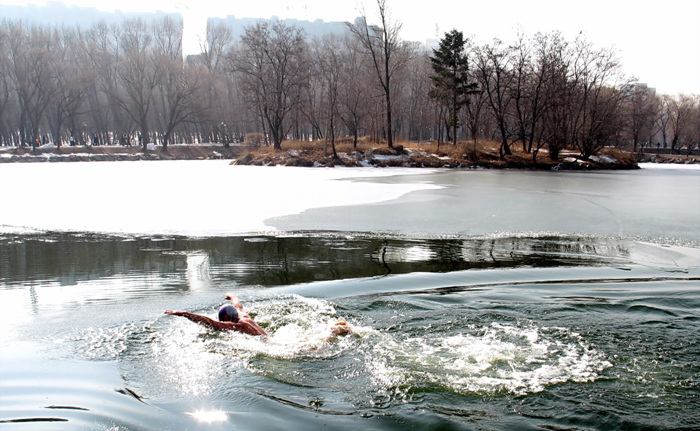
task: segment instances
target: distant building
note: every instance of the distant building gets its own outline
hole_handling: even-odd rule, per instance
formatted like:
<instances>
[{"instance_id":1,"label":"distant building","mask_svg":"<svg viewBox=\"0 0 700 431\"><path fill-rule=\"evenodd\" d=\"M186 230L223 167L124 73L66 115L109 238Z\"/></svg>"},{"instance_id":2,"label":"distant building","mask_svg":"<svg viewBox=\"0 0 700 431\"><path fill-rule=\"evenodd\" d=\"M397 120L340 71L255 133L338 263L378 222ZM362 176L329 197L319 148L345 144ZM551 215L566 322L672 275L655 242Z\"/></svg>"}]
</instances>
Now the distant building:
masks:
<instances>
[{"instance_id":1,"label":"distant building","mask_svg":"<svg viewBox=\"0 0 700 431\"><path fill-rule=\"evenodd\" d=\"M26 6L8 5L0 5L0 21L4 19L16 20L45 25L89 27L99 22L105 22L109 24L116 24L130 18L140 18L146 20L157 20L167 16L173 17L183 25L183 53L186 58L190 56L199 54L201 44L207 42L202 40L206 37L206 23L202 23L186 21L181 13L169 13L158 11L154 13L106 12L93 7L68 6L61 2L53 1L44 6L39 6L32 4ZM307 37L311 39L329 34L343 35L349 31L346 22L336 21L327 22L320 19L312 21L293 19L281 19L275 16L268 18L240 18L230 15L225 18L209 17L206 22L216 24L223 23L231 28L234 39L238 40L245 32L246 28L254 25L260 21L278 21L290 26L302 29ZM424 45L429 49L437 48L439 44L439 39L427 39Z\"/></svg>"},{"instance_id":2,"label":"distant building","mask_svg":"<svg viewBox=\"0 0 700 431\"><path fill-rule=\"evenodd\" d=\"M0 19L17 20L47 25L74 26L90 26L98 22L117 23L129 18L157 19L166 16L172 16L181 21L183 17L178 13L167 13L160 11L153 13L128 13L120 11L112 12L101 11L92 7L67 6L62 2L48 2L46 6L38 6L34 4L28 4L27 6L7 5L0 4Z\"/></svg>"},{"instance_id":3,"label":"distant building","mask_svg":"<svg viewBox=\"0 0 700 431\"><path fill-rule=\"evenodd\" d=\"M118 23L130 18L141 18L145 20L156 20L166 16L170 16L183 23L183 16L179 13L168 13L161 11L154 13L105 12L92 7L67 6L62 2L48 2L46 6L39 6L31 4L26 6L6 5L0 4L0 19L16 20L46 25L89 27L101 21L110 24ZM308 38L320 37L327 34L343 34L349 31L345 22L328 22L318 19L314 21L291 19L280 19L275 16L267 19L263 18L239 18L231 15L225 18L208 17L208 23L223 23L230 27L234 38L239 39L244 33L246 28L264 20L277 21L302 29ZM206 25L203 21L200 29L197 22L187 22L188 26L183 27L183 50L186 55L191 54L198 50L199 44L205 42L200 40L191 41L193 31L197 32L198 38L205 37Z\"/></svg>"},{"instance_id":4,"label":"distant building","mask_svg":"<svg viewBox=\"0 0 700 431\"><path fill-rule=\"evenodd\" d=\"M439 47L440 40L439 39L431 38L430 39L426 39L425 44L425 45L428 50L432 50L440 48Z\"/></svg>"},{"instance_id":5,"label":"distant building","mask_svg":"<svg viewBox=\"0 0 700 431\"><path fill-rule=\"evenodd\" d=\"M645 83L634 82L636 83L626 84L621 87L621 91L629 95L637 94L640 95L647 95L652 97L656 95L656 89L649 86Z\"/></svg>"},{"instance_id":6,"label":"distant building","mask_svg":"<svg viewBox=\"0 0 700 431\"><path fill-rule=\"evenodd\" d=\"M258 18L237 18L232 15L230 15L225 18L209 18L209 22L217 24L223 23L232 29L232 33L235 39L239 39L245 32L246 28L252 26L261 21L269 20L274 22L278 21L290 26L302 29L308 38L319 37L329 34L345 34L348 30L346 23L334 21L328 22L318 19L314 21L309 21L293 19L279 19L276 15L268 19Z\"/></svg>"}]
</instances>

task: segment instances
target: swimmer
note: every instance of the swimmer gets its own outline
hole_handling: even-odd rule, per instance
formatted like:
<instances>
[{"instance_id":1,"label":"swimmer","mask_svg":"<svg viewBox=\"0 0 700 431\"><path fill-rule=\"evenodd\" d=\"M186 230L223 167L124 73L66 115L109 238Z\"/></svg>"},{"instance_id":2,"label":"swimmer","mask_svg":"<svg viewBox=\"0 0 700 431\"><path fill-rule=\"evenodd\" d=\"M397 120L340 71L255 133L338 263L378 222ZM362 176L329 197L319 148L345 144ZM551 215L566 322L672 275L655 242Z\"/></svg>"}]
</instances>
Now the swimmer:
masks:
<instances>
[{"instance_id":1,"label":"swimmer","mask_svg":"<svg viewBox=\"0 0 700 431\"><path fill-rule=\"evenodd\" d=\"M166 310L165 314L185 317L191 321L211 329L223 331L235 331L254 336L267 336L267 333L245 312L239 299L233 295L226 295L226 299L230 300L231 304L222 306L219 310L218 315L218 321L205 316L184 311L180 311Z\"/></svg>"},{"instance_id":2,"label":"swimmer","mask_svg":"<svg viewBox=\"0 0 700 431\"><path fill-rule=\"evenodd\" d=\"M218 321L205 316L184 311L180 311L166 310L165 314L185 317L191 321L211 329L222 331L227 331L231 330L255 336L267 336L267 333L245 312L239 299L233 295L226 295L226 299L230 300L231 304L222 306L218 312ZM326 342L338 336L348 334L352 332L352 328L346 321L339 321L329 327L330 335L322 340Z\"/></svg>"}]
</instances>

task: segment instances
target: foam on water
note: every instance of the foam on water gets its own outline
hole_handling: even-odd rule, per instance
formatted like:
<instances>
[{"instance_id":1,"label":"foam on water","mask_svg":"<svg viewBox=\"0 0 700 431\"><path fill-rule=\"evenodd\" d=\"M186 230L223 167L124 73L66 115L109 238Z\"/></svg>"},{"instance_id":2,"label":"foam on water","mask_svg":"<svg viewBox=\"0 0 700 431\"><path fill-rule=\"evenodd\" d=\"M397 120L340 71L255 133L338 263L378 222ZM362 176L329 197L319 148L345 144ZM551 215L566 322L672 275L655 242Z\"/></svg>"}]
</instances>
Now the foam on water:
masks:
<instances>
[{"instance_id":1,"label":"foam on water","mask_svg":"<svg viewBox=\"0 0 700 431\"><path fill-rule=\"evenodd\" d=\"M331 357L347 346L348 343L330 342L330 327L335 323L344 319L330 302L318 299L306 298L296 295L284 295L253 305L250 311L258 323L265 327L269 335L266 339L255 337L247 337L236 333L230 334L232 338L243 342L237 344L244 355L249 356L260 354L273 358L290 360L306 357Z\"/></svg>"},{"instance_id":2,"label":"foam on water","mask_svg":"<svg viewBox=\"0 0 700 431\"><path fill-rule=\"evenodd\" d=\"M379 342L373 343L372 355L368 357L368 369L381 387L408 386L424 387L436 385L457 393L491 393L504 391L520 395L543 391L547 386L568 381L583 382L592 381L605 369L612 366L601 353L590 347L580 336L565 329L539 328L532 323L522 326L494 323L487 327L468 327L464 333L442 337L429 335L409 338L385 337Z\"/></svg>"},{"instance_id":3,"label":"foam on water","mask_svg":"<svg viewBox=\"0 0 700 431\"><path fill-rule=\"evenodd\" d=\"M220 379L244 369L256 374L269 375L273 370L261 368L255 359L261 357L285 361L331 358L346 350L354 342L344 337L330 339L330 325L342 319L333 305L327 301L305 298L295 295L284 295L248 304L247 310L268 330L269 337L256 337L233 332L214 332L183 319L165 316L154 322L147 322L143 325L127 324L112 328L86 328L69 340L53 339L57 346L67 341L73 343L73 349L86 359L101 360L147 361L149 365L142 367L153 369L158 376L161 388L150 388L156 392L175 386L182 394L197 397L208 396L223 389L217 386ZM362 333L365 329L357 327L358 333Z\"/></svg>"}]
</instances>

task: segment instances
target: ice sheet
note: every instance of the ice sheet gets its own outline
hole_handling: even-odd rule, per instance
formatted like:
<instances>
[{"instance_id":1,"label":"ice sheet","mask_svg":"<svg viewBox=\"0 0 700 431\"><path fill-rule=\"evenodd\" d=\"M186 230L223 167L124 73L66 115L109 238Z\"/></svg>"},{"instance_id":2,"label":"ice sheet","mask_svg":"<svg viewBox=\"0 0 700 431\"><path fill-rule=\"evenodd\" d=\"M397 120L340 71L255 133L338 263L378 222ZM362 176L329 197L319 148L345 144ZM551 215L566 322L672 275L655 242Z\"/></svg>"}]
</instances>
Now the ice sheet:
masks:
<instances>
[{"instance_id":1,"label":"ice sheet","mask_svg":"<svg viewBox=\"0 0 700 431\"><path fill-rule=\"evenodd\" d=\"M295 214L314 208L348 205L358 205L389 201L413 191L440 188L435 185L418 182L369 182L368 178L407 175L429 172L424 170L363 168L314 168L231 166L228 161L207 161L107 162L8 164L0 165L0 231L13 232L32 230L80 231L131 234L178 234L192 236L232 235L252 232L275 231L264 221L271 218Z\"/></svg>"}]
</instances>

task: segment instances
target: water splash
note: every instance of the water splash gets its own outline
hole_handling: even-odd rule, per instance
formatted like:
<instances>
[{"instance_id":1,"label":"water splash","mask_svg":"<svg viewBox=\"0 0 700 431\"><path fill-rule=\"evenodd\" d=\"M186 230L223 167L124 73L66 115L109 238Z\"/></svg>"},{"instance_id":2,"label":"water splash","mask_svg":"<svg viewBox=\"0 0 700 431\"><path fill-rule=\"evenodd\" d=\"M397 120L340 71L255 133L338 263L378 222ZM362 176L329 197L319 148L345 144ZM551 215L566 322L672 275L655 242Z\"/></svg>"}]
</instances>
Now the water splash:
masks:
<instances>
[{"instance_id":1,"label":"water splash","mask_svg":"<svg viewBox=\"0 0 700 431\"><path fill-rule=\"evenodd\" d=\"M367 390L374 394L390 394L388 398L408 400L416 394L437 387L460 394L475 393L509 393L519 395L541 392L547 387L564 382L588 382L597 379L601 372L612 366L603 353L594 348L579 334L563 328L541 326L531 321L452 325L444 331L433 331L429 326L408 331L382 330L354 323L352 335L332 338L329 329L332 324L346 318L330 301L293 295L282 295L250 302L249 312L270 333L267 338L235 333L215 333L183 319L174 320L170 326L160 331L153 330L149 323L143 326L125 325L111 329L88 329L74 339L90 359L114 359L126 355L151 357L164 384L177 386L182 393L199 396L217 392L216 380L242 370L295 385L326 385L324 378L340 381L359 378L367 380ZM339 374L327 376L329 367L339 367Z\"/></svg>"},{"instance_id":2,"label":"water splash","mask_svg":"<svg viewBox=\"0 0 700 431\"><path fill-rule=\"evenodd\" d=\"M386 388L406 385L421 388L436 386L458 393L489 393L506 392L520 395L542 391L548 386L568 381L585 382L596 379L601 371L613 365L606 360L604 355L591 347L579 335L562 328L541 328L530 322L521 326L499 323L484 327L471 326L462 333L442 337L429 334L417 337L385 336L373 343L372 353L367 356L366 367L374 377L376 385Z\"/></svg>"}]
</instances>

